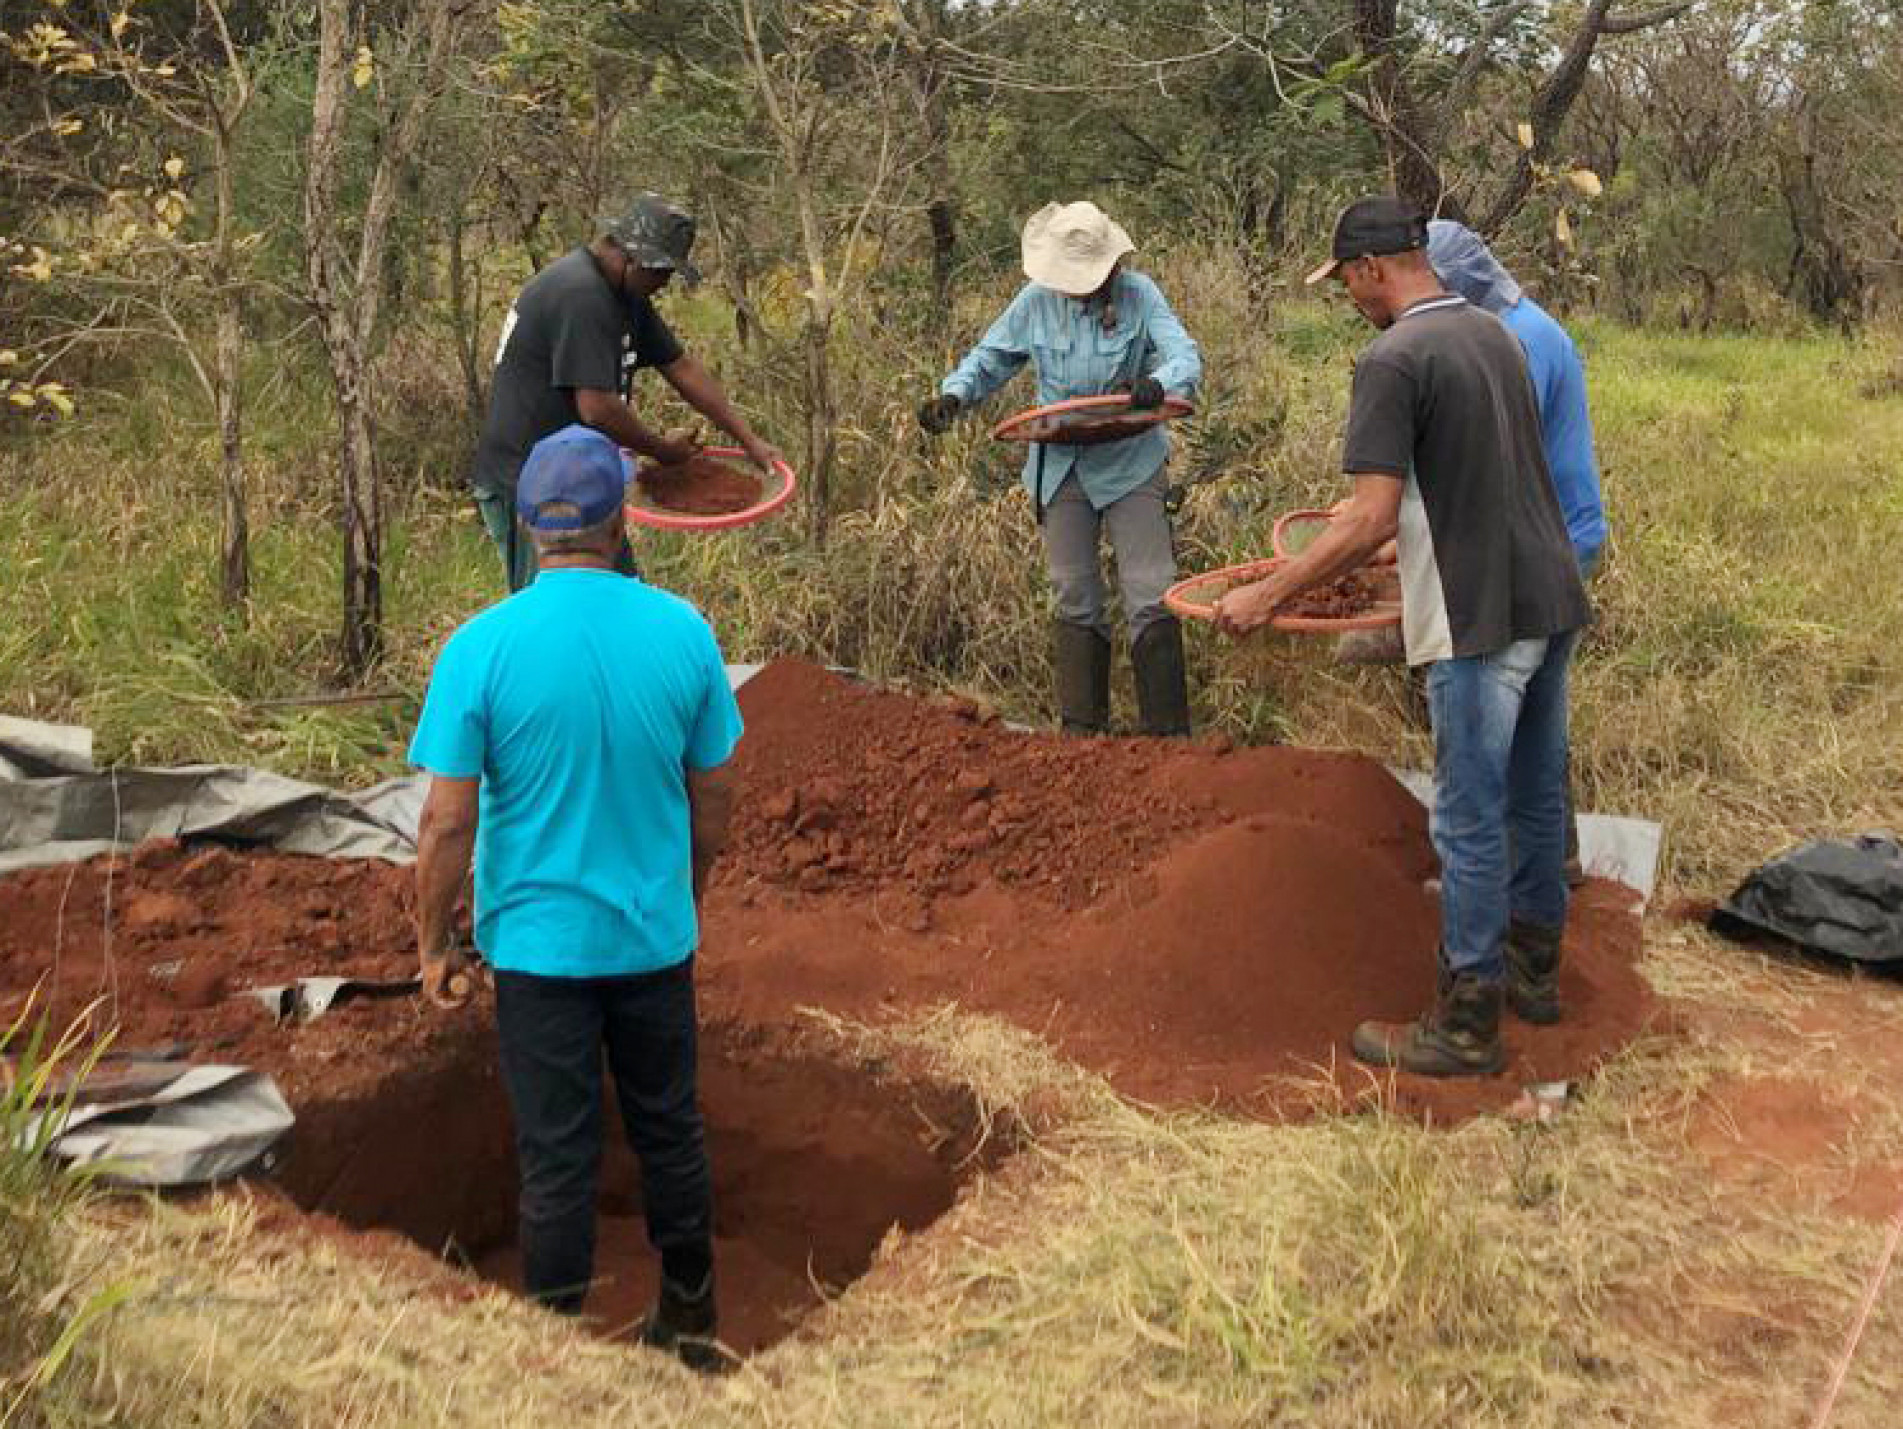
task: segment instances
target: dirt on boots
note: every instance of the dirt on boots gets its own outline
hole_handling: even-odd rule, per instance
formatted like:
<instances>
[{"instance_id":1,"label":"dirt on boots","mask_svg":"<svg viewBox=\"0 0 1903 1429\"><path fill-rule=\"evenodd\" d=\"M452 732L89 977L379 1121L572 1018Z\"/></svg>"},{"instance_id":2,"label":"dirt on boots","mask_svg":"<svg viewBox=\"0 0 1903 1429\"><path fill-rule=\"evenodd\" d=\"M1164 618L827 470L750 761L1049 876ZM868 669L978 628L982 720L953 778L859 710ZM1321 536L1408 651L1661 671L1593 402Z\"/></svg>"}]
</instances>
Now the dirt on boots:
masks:
<instances>
[{"instance_id":1,"label":"dirt on boots","mask_svg":"<svg viewBox=\"0 0 1903 1429\"><path fill-rule=\"evenodd\" d=\"M1482 1076L1496 1074L1506 1062L1499 1031L1503 994L1501 985L1470 974L1453 975L1443 971L1434 1006L1419 1018L1408 1023L1364 1022L1355 1029L1352 1040L1353 1053L1363 1062L1425 1076Z\"/></svg>"},{"instance_id":2,"label":"dirt on boots","mask_svg":"<svg viewBox=\"0 0 1903 1429\"><path fill-rule=\"evenodd\" d=\"M1514 920L1510 925L1504 950L1507 973L1505 992L1506 1003L1521 1020L1535 1025L1551 1025L1560 1021L1561 1015L1557 978L1563 931Z\"/></svg>"}]
</instances>

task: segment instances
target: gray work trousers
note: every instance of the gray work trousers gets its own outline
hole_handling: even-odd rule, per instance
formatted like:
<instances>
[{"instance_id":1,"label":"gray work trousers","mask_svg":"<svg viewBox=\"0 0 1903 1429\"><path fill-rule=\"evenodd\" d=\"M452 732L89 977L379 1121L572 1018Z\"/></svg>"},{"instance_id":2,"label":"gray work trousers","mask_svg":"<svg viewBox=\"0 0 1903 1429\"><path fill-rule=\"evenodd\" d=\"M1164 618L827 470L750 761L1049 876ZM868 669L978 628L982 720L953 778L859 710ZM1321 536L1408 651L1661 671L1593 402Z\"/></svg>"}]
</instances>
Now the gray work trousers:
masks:
<instances>
[{"instance_id":1,"label":"gray work trousers","mask_svg":"<svg viewBox=\"0 0 1903 1429\"><path fill-rule=\"evenodd\" d=\"M1099 550L1100 534L1107 528L1116 563L1119 589L1132 643L1146 628L1170 616L1162 597L1177 578L1169 516L1165 508L1166 483L1162 467L1148 480L1100 511L1094 508L1074 475L1066 478L1045 508L1042 530L1057 619L1109 634L1105 588Z\"/></svg>"}]
</instances>

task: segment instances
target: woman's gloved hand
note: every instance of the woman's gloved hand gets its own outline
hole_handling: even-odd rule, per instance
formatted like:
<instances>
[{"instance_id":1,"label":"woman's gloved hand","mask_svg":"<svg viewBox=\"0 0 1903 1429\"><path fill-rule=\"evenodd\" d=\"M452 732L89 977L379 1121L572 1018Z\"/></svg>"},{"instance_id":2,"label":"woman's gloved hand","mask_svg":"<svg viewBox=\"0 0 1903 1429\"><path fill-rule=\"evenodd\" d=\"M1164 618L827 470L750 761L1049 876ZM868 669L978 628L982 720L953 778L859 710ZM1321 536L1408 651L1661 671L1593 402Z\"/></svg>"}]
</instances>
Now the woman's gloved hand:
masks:
<instances>
[{"instance_id":1,"label":"woman's gloved hand","mask_svg":"<svg viewBox=\"0 0 1903 1429\"><path fill-rule=\"evenodd\" d=\"M1129 384L1130 405L1134 409L1152 409L1163 405L1165 394L1163 387L1154 377L1146 375L1137 378Z\"/></svg>"},{"instance_id":2,"label":"woman's gloved hand","mask_svg":"<svg viewBox=\"0 0 1903 1429\"><path fill-rule=\"evenodd\" d=\"M921 428L930 435L939 435L948 429L962 408L962 404L956 396L947 394L932 398L921 404L917 411L917 419Z\"/></svg>"}]
</instances>

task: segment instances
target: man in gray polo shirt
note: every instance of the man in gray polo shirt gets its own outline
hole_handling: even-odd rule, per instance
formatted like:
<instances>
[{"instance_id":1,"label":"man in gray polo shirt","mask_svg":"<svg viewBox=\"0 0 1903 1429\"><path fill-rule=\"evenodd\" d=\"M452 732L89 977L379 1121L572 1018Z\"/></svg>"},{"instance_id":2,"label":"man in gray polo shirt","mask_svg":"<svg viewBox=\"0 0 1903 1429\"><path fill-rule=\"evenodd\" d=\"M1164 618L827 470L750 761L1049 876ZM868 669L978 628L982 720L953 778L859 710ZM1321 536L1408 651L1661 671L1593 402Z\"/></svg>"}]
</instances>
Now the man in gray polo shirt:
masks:
<instances>
[{"instance_id":1,"label":"man in gray polo shirt","mask_svg":"<svg viewBox=\"0 0 1903 1429\"><path fill-rule=\"evenodd\" d=\"M1528 1022L1558 1020L1557 969L1568 896L1564 871L1568 661L1589 609L1542 451L1538 411L1520 346L1497 319L1443 290L1425 254L1425 219L1396 199L1381 196L1352 204L1337 222L1331 258L1308 281L1337 277L1364 316L1382 332L1357 359L1342 460L1355 492L1320 538L1264 580L1229 591L1218 604L1218 624L1235 634L1259 628L1296 595L1356 568L1391 537L1397 541L1405 607L1403 635L1410 665L1424 665L1436 747L1436 793L1430 830L1442 863L1442 927L1437 998L1430 1010L1408 1024L1364 1022L1353 1035L1354 1053L1364 1061L1431 1075L1491 1074L1505 1065L1498 1025L1503 1001Z\"/></svg>"}]
</instances>

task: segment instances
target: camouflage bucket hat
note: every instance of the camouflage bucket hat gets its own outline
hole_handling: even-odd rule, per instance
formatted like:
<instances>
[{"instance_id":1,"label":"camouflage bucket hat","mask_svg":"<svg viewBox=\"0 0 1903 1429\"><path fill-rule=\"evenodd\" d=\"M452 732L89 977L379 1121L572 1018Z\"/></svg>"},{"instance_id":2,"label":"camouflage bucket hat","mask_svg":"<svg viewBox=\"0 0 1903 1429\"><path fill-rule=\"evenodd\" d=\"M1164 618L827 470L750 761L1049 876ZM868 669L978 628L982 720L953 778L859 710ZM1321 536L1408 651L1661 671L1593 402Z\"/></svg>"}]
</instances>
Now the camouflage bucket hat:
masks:
<instances>
[{"instance_id":1,"label":"camouflage bucket hat","mask_svg":"<svg viewBox=\"0 0 1903 1429\"><path fill-rule=\"evenodd\" d=\"M641 267L672 269L690 286L698 285L702 275L689 257L696 234L696 223L691 215L653 192L639 194L622 214L604 221L603 233Z\"/></svg>"}]
</instances>

